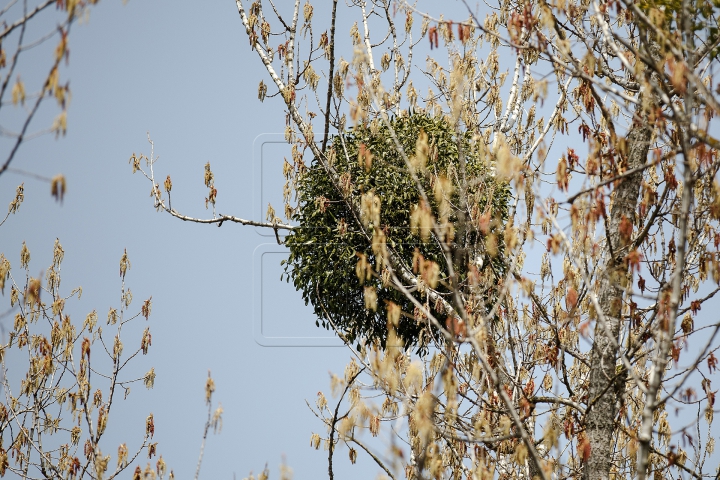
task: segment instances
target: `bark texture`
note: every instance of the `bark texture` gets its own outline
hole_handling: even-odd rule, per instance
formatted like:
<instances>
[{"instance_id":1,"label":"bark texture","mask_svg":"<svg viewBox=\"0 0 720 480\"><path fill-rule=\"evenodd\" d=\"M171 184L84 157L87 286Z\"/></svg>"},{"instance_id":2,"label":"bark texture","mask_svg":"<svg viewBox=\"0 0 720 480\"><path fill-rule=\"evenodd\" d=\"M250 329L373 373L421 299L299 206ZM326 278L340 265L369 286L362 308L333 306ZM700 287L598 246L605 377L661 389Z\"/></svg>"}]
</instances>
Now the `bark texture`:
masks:
<instances>
[{"instance_id":1,"label":"bark texture","mask_svg":"<svg viewBox=\"0 0 720 480\"><path fill-rule=\"evenodd\" d=\"M628 252L621 239L620 226L624 217L635 223L639 192L643 176L642 172L637 172L622 179L615 189L615 195L607 222L608 259L602 274L598 298L605 321L599 318L596 323L590 364L588 406L586 421L586 434L589 441L590 451L584 467L584 480L603 480L608 478L612 464L615 423L624 386L624 375L616 371L619 335L621 327L624 285L629 271L623 259ZM627 155L626 169L634 169L646 163L652 133L652 129L645 121L636 120L626 137Z\"/></svg>"}]
</instances>

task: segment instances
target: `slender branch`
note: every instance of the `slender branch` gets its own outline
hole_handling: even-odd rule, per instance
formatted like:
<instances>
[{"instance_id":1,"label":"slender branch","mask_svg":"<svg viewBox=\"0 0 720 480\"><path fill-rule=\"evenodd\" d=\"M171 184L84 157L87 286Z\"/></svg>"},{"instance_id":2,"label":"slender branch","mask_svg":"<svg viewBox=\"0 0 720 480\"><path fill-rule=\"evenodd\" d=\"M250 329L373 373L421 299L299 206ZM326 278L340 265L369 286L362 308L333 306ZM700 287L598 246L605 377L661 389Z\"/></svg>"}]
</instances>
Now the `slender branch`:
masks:
<instances>
[{"instance_id":1,"label":"slender branch","mask_svg":"<svg viewBox=\"0 0 720 480\"><path fill-rule=\"evenodd\" d=\"M395 477L379 458L369 450L366 446L353 436L348 439L356 444L361 448L375 461L377 465L381 467L391 479L395 480Z\"/></svg>"},{"instance_id":2,"label":"slender branch","mask_svg":"<svg viewBox=\"0 0 720 480\"><path fill-rule=\"evenodd\" d=\"M330 52L329 65L327 99L325 113L325 121L322 147L322 151L325 153L329 134L331 101L333 92L333 81L335 57L335 39L336 13L338 0L333 0L331 19L331 23L329 43L328 47Z\"/></svg>"},{"instance_id":3,"label":"slender branch","mask_svg":"<svg viewBox=\"0 0 720 480\"><path fill-rule=\"evenodd\" d=\"M209 397L207 401L208 407L208 411L207 420L204 427L203 435L197 464L194 480L198 480L206 443L207 436L212 423L212 403ZM208 370L208 379L210 379L210 373Z\"/></svg>"},{"instance_id":4,"label":"slender branch","mask_svg":"<svg viewBox=\"0 0 720 480\"><path fill-rule=\"evenodd\" d=\"M669 157L671 153L669 153L658 159L638 167L627 170L622 173L600 182L592 187L583 190L567 198L564 203L571 205L578 197L590 193L595 193L602 187L620 180L626 177L645 170L649 168L657 165Z\"/></svg>"},{"instance_id":5,"label":"slender branch","mask_svg":"<svg viewBox=\"0 0 720 480\"><path fill-rule=\"evenodd\" d=\"M355 380L365 369L363 366L354 376L349 379L345 388L336 406L330 428L329 448L328 457L328 470L329 480L334 480L334 475L332 465L332 459L334 451L334 440L335 426L338 420L339 410L341 404L344 397Z\"/></svg>"},{"instance_id":6,"label":"slender branch","mask_svg":"<svg viewBox=\"0 0 720 480\"><path fill-rule=\"evenodd\" d=\"M171 215L184 221L203 224L218 224L218 228L226 221L239 224L253 226L268 228L272 228L274 230L292 230L296 228L295 226L280 223L266 222L259 222L257 221L244 219L230 215L219 214L218 218L210 219L200 219L180 214L174 210L166 209Z\"/></svg>"},{"instance_id":7,"label":"slender branch","mask_svg":"<svg viewBox=\"0 0 720 480\"><path fill-rule=\"evenodd\" d=\"M12 24L6 27L0 35L0 41L8 35L17 28L23 26L38 13L53 4L58 2L55 0L45 0L45 1L29 12L20 19L19 19Z\"/></svg>"}]
</instances>

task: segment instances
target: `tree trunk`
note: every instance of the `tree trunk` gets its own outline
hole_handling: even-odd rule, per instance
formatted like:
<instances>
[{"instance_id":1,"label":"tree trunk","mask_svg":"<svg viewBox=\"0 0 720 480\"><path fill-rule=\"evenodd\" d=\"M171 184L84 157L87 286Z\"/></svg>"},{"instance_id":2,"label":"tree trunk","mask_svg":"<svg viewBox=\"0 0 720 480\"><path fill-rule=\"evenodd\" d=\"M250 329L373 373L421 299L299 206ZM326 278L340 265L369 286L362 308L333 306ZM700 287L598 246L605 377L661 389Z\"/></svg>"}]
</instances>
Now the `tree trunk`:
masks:
<instances>
[{"instance_id":1,"label":"tree trunk","mask_svg":"<svg viewBox=\"0 0 720 480\"><path fill-rule=\"evenodd\" d=\"M641 171L624 177L615 190L613 203L607 223L607 236L610 252L601 278L598 298L605 322L598 318L596 323L590 364L588 406L586 418L586 434L589 441L590 451L584 467L583 480L603 480L609 478L613 457L613 443L616 419L620 403L620 396L624 390L624 376L616 373L617 349L621 325L624 285L628 270L623 258L628 253L621 240L620 225L624 217L635 223L639 192L643 175ZM653 128L644 120L638 120L642 107L638 107L635 121L626 138L627 152L627 170L639 167L646 163Z\"/></svg>"}]
</instances>

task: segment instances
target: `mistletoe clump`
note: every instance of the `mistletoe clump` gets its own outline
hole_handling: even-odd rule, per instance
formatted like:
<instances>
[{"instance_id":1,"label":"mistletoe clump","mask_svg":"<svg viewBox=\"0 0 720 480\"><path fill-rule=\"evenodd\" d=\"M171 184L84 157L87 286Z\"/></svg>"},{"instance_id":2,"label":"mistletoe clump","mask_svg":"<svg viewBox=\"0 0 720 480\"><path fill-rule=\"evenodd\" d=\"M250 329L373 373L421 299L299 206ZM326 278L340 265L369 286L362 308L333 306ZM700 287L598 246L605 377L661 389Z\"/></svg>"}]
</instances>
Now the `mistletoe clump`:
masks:
<instances>
[{"instance_id":1,"label":"mistletoe clump","mask_svg":"<svg viewBox=\"0 0 720 480\"><path fill-rule=\"evenodd\" d=\"M330 169L317 158L297 178L298 205L292 216L300 225L285 238L291 252L284 269L306 302L313 305L319 326L336 329L348 343L376 342L384 347L388 336L389 317L406 347L417 346L420 353L433 331L419 309L390 280L390 269L411 271L422 279L419 286L409 287L416 299L426 305L438 320L445 323L449 314L441 302L429 302L426 289L431 288L452 305L448 263L442 249L442 241L447 245L460 290L467 294L477 294L480 287L485 309L492 303L498 279L505 270L503 232L508 213L509 186L495 177L492 159L482 140L467 133L458 134L445 119L416 113L391 119L389 127L379 122L366 126L359 126L334 138L326 154ZM383 242L388 255L377 255ZM397 148L393 133L405 155Z\"/></svg>"}]
</instances>

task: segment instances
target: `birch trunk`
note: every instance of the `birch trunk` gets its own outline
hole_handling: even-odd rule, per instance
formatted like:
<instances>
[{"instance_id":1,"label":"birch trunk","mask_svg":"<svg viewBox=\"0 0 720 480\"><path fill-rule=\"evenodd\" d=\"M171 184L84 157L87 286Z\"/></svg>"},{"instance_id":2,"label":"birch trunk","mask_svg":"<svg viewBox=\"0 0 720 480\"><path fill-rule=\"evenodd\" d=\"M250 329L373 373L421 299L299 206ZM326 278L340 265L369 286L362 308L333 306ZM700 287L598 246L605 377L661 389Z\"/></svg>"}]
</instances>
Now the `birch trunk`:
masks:
<instances>
[{"instance_id":1,"label":"birch trunk","mask_svg":"<svg viewBox=\"0 0 720 480\"><path fill-rule=\"evenodd\" d=\"M642 171L624 177L615 190L611 210L607 223L608 258L601 277L598 297L604 318L604 322L599 318L596 323L590 363L588 405L586 420L586 432L591 449L584 468L583 480L599 480L609 478L613 457L613 447L616 419L625 382L622 375L618 375L616 369L619 337L622 321L622 307L624 299L624 285L627 280L628 269L623 259L628 252L621 240L620 227L623 217L635 222L639 192L642 180ZM627 170L639 167L646 163L653 129L644 121L638 120L639 106L635 121L626 138L627 152Z\"/></svg>"}]
</instances>

